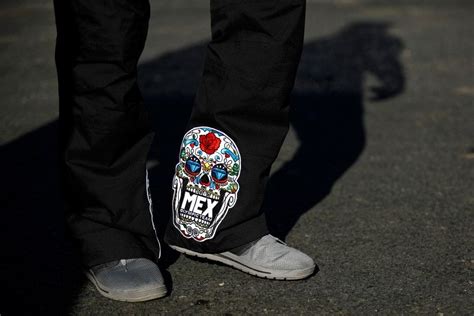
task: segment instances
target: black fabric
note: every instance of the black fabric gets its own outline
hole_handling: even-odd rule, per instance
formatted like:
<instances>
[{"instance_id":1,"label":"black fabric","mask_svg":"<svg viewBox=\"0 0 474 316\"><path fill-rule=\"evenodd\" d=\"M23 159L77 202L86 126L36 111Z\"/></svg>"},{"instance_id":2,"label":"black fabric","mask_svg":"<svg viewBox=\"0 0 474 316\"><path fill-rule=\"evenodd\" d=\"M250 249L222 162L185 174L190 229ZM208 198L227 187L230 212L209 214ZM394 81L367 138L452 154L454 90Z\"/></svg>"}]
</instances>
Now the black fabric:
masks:
<instances>
[{"instance_id":1,"label":"black fabric","mask_svg":"<svg viewBox=\"0 0 474 316\"><path fill-rule=\"evenodd\" d=\"M212 239L201 242L188 238L184 238L170 220L165 237L166 242L200 252L221 252L237 247L267 234L266 222L261 208L266 184L271 166L279 151L288 129L289 96L293 86L303 44L305 8L305 1L227 1L217 0L211 2L211 17L212 39L207 48L204 71L191 117L189 127L208 126L224 132L234 140L240 152L242 160L240 176L238 180L240 186L236 204L229 211Z\"/></svg>"},{"instance_id":2,"label":"black fabric","mask_svg":"<svg viewBox=\"0 0 474 316\"><path fill-rule=\"evenodd\" d=\"M60 97L60 137L62 148L62 180L68 214L67 218L70 229L81 250L85 264L90 266L122 258L141 257L158 258L159 248L151 222L151 216L146 192L145 169L146 158L153 136L148 123L147 114L137 84L137 62L143 48L147 32L149 15L149 3L144 0L127 1L123 0L79 0L65 1L57 0L55 4L58 35L56 52Z\"/></svg>"},{"instance_id":3,"label":"black fabric","mask_svg":"<svg viewBox=\"0 0 474 316\"><path fill-rule=\"evenodd\" d=\"M69 227L83 254L84 262L88 266L124 258L141 257L158 258L159 247L152 224L146 189L146 158L153 136L137 83L137 61L143 49L148 26L149 4L144 0L77 0L65 1L55 0L55 8L58 33L56 55L59 82L62 177ZM189 124L189 129L198 126L208 126L222 131L235 141L242 158L237 202L221 223L214 238L201 242L184 238L171 221L164 237L168 243L203 252L219 252L234 248L256 239L267 233L266 223L261 207L265 186L271 166L277 155L288 129L288 100L293 84L303 44L305 0L238 0L212 0L211 5L212 39L207 48L204 71Z\"/></svg>"}]
</instances>

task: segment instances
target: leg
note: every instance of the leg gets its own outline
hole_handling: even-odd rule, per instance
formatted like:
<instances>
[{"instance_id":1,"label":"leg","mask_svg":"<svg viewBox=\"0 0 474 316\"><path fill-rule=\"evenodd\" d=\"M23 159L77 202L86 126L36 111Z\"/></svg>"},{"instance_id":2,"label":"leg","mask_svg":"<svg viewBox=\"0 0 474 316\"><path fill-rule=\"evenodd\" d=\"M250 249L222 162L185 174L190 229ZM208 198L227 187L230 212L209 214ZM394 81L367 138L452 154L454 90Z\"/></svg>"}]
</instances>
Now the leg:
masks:
<instances>
[{"instance_id":1,"label":"leg","mask_svg":"<svg viewBox=\"0 0 474 316\"><path fill-rule=\"evenodd\" d=\"M166 241L173 245L203 253L218 253L237 247L259 238L268 233L263 212L261 208L265 186L271 166L277 155L288 129L288 99L292 89L303 44L305 0L273 1L211 0L212 39L208 46L203 77L197 95L189 126L189 131L184 137L174 183L173 219L166 232Z\"/></svg>"},{"instance_id":2,"label":"leg","mask_svg":"<svg viewBox=\"0 0 474 316\"><path fill-rule=\"evenodd\" d=\"M84 265L88 267L86 274L102 295L117 300L133 302L144 301L164 296L167 291L158 266L149 259L159 258L160 247L153 224L151 201L149 197L147 176L145 164L148 151L153 135L149 129L145 110L137 84L137 63L144 46L149 18L149 3L145 0L130 1L124 0L73 0L68 2L57 0L55 6L58 36L56 53L60 96L60 136L63 186L69 227L80 248Z\"/></svg>"},{"instance_id":3,"label":"leg","mask_svg":"<svg viewBox=\"0 0 474 316\"><path fill-rule=\"evenodd\" d=\"M146 157L153 135L149 130L145 110L137 84L137 62L143 48L147 31L149 15L149 6L146 0L129 1L123 0L107 0L103 1L85 0L62 1L56 0L55 5L58 36L56 52L60 100L60 136L63 185L67 211L67 220L73 236L79 245L84 263L88 267L115 260L142 257L156 259L159 255L159 244L153 227L151 210L146 189Z\"/></svg>"}]
</instances>

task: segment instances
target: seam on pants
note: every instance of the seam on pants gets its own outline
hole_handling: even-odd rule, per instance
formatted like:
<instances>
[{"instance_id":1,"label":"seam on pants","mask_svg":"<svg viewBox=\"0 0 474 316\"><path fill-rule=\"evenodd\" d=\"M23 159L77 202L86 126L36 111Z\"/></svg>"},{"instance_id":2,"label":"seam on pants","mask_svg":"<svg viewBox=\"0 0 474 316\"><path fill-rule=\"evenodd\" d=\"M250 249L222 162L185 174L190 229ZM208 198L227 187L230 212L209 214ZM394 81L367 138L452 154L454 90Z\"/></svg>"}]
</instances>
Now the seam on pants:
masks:
<instances>
[{"instance_id":1,"label":"seam on pants","mask_svg":"<svg viewBox=\"0 0 474 316\"><path fill-rule=\"evenodd\" d=\"M149 206L149 210L151 222L155 237L159 247L159 253L158 257L160 260L161 256L161 244L158 237L156 228L154 222L153 216L153 212L151 196L149 185L149 182L148 171L146 168L146 190L147 198Z\"/></svg>"}]
</instances>

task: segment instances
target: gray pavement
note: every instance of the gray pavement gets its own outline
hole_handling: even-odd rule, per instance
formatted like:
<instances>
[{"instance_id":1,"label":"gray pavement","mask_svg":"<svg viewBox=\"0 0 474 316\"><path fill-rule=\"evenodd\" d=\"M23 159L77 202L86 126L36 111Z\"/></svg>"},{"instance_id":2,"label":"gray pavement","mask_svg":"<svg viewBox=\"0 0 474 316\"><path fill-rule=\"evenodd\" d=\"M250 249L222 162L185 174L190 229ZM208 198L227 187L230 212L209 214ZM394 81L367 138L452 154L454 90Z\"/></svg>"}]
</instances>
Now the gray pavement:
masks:
<instances>
[{"instance_id":1,"label":"gray pavement","mask_svg":"<svg viewBox=\"0 0 474 316\"><path fill-rule=\"evenodd\" d=\"M193 260L167 250L162 264L170 287L170 295L160 300L136 304L120 303L103 298L79 274L79 268L63 238L55 176L55 137L57 113L56 78L53 58L55 34L53 10L50 1L4 1L0 6L0 127L2 182L2 240L5 258L1 266L8 290L15 297L0 301L0 314L28 312L91 314L154 314L213 315L272 314L276 315L381 314L472 315L474 310L474 188L474 40L473 6L471 1L368 1L349 0L329 1L308 1L306 43L294 92L291 129L272 172L267 203L269 220L275 233L316 259L320 273L304 281L284 282L257 279L224 266ZM207 1L152 1L153 11L147 45L140 64L140 82L157 132L161 135L150 153L150 170L153 193L158 218L166 217L169 179L177 138L170 123L185 117L189 111L201 68L204 43L210 34Z\"/></svg>"}]
</instances>

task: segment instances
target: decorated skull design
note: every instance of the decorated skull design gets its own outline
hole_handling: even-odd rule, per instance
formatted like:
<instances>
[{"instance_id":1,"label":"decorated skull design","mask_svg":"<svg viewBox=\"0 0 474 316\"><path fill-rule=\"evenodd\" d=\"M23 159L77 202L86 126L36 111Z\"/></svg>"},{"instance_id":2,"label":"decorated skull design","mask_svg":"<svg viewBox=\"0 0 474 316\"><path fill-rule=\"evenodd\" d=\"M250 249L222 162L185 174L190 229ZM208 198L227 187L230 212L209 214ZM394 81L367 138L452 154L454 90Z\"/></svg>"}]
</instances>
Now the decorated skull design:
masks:
<instances>
[{"instance_id":1,"label":"decorated skull design","mask_svg":"<svg viewBox=\"0 0 474 316\"><path fill-rule=\"evenodd\" d=\"M179 162L176 166L175 175L173 181L173 217L174 225L184 237L193 239L200 242L213 238L219 225L236 202L239 189L238 179L240 174L241 164L241 158L237 146L231 138L219 130L209 127L195 127L186 133L181 144Z\"/></svg>"}]
</instances>

